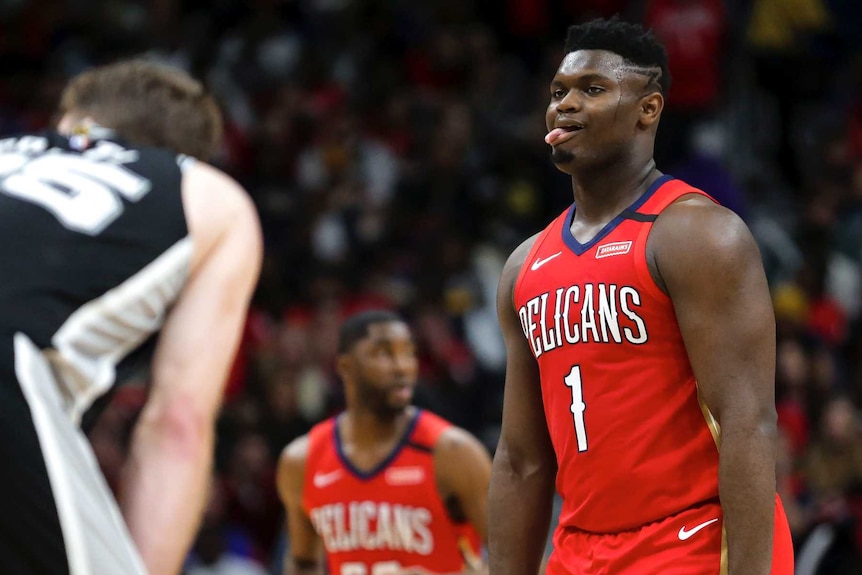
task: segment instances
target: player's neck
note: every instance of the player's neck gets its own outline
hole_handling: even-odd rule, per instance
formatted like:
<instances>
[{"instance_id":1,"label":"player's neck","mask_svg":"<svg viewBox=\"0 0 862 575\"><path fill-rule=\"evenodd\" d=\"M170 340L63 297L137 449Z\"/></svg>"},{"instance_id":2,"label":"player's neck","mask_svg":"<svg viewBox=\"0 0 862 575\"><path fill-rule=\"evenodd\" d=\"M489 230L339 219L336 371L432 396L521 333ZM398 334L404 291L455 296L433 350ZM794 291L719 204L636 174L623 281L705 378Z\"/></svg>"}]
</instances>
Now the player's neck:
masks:
<instances>
[{"instance_id":1,"label":"player's neck","mask_svg":"<svg viewBox=\"0 0 862 575\"><path fill-rule=\"evenodd\" d=\"M342 430L344 437L357 447L372 447L401 437L415 413L415 408L410 407L390 418L382 418L378 415L368 410L358 407L350 410L346 413L345 424Z\"/></svg>"},{"instance_id":2,"label":"player's neck","mask_svg":"<svg viewBox=\"0 0 862 575\"><path fill-rule=\"evenodd\" d=\"M576 211L575 218L580 221L591 222L605 222L633 203L661 174L656 168L654 159L630 164L624 163L612 165L607 169L587 171L572 175L572 181Z\"/></svg>"}]
</instances>

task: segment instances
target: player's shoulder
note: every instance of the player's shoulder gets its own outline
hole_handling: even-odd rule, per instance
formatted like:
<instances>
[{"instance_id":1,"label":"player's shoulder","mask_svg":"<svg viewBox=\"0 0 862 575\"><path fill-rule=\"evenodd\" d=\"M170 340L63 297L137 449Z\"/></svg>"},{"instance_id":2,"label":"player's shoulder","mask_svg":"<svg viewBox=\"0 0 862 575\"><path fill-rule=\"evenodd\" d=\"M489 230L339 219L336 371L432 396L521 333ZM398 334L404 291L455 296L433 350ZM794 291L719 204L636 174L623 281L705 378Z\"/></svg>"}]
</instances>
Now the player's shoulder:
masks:
<instances>
[{"instance_id":1,"label":"player's shoulder","mask_svg":"<svg viewBox=\"0 0 862 575\"><path fill-rule=\"evenodd\" d=\"M473 434L459 427L452 425L447 428L440 434L433 451L433 461L438 487L445 493L464 483L469 478L480 477L490 473L491 458L487 449Z\"/></svg>"},{"instance_id":2,"label":"player's shoulder","mask_svg":"<svg viewBox=\"0 0 862 575\"><path fill-rule=\"evenodd\" d=\"M278 458L279 462L289 467L294 467L298 465L305 465L305 462L308 458L308 454L311 443L311 435L307 433L298 437L283 447Z\"/></svg>"},{"instance_id":3,"label":"player's shoulder","mask_svg":"<svg viewBox=\"0 0 862 575\"><path fill-rule=\"evenodd\" d=\"M735 212L717 203L710 198L695 192L685 194L669 205L658 215L650 234L650 242L666 249L693 251L702 248L710 248L722 251L748 245L753 241L747 225Z\"/></svg>"},{"instance_id":4,"label":"player's shoulder","mask_svg":"<svg viewBox=\"0 0 862 575\"><path fill-rule=\"evenodd\" d=\"M277 463L276 474L276 484L279 495L284 503L296 502L301 501L305 475L306 463L308 458L309 436L304 435L295 439L283 448Z\"/></svg>"},{"instance_id":5,"label":"player's shoulder","mask_svg":"<svg viewBox=\"0 0 862 575\"><path fill-rule=\"evenodd\" d=\"M320 451L321 447L325 447L331 445L330 441L335 423L335 418L330 418L314 425L309 432L294 439L283 448L279 458L279 462L290 467L305 465L306 461L316 453Z\"/></svg>"},{"instance_id":6,"label":"player's shoulder","mask_svg":"<svg viewBox=\"0 0 862 575\"><path fill-rule=\"evenodd\" d=\"M507 270L514 271L520 271L535 243L544 232L538 232L521 242L510 254L504 266L504 274Z\"/></svg>"},{"instance_id":7,"label":"player's shoulder","mask_svg":"<svg viewBox=\"0 0 862 575\"><path fill-rule=\"evenodd\" d=\"M180 156L176 159L182 170L183 176L183 193L188 196L192 206L205 205L217 215L228 217L243 217L256 216L256 212L250 197L244 188L233 178L221 170L209 164L189 157Z\"/></svg>"},{"instance_id":8,"label":"player's shoulder","mask_svg":"<svg viewBox=\"0 0 862 575\"><path fill-rule=\"evenodd\" d=\"M468 431L455 425L450 425L441 432L435 447L435 453L439 453L443 455L468 451L473 451L479 448L485 450L484 445L480 442L478 438Z\"/></svg>"},{"instance_id":9,"label":"player's shoulder","mask_svg":"<svg viewBox=\"0 0 862 575\"><path fill-rule=\"evenodd\" d=\"M661 212L650 231L647 247L647 257L659 285L667 293L669 287L666 283L675 277L681 279L703 272L706 266L716 274L734 274L760 261L760 252L755 240L745 222L733 211L720 205L703 195L694 193L683 195Z\"/></svg>"},{"instance_id":10,"label":"player's shoulder","mask_svg":"<svg viewBox=\"0 0 862 575\"><path fill-rule=\"evenodd\" d=\"M500 286L500 291L507 291L510 295L524 263L527 259L535 243L544 232L538 232L522 242L511 252L504 265L501 273Z\"/></svg>"},{"instance_id":11,"label":"player's shoulder","mask_svg":"<svg viewBox=\"0 0 862 575\"><path fill-rule=\"evenodd\" d=\"M294 439L283 448L279 457L279 461L289 466L304 465L309 453L310 439L310 434L305 434Z\"/></svg>"},{"instance_id":12,"label":"player's shoulder","mask_svg":"<svg viewBox=\"0 0 862 575\"><path fill-rule=\"evenodd\" d=\"M487 454L487 450L478 438L468 431L453 424L450 424L441 430L433 449L434 456L436 461L446 460L456 464L466 458L474 458L483 454Z\"/></svg>"},{"instance_id":13,"label":"player's shoulder","mask_svg":"<svg viewBox=\"0 0 862 575\"><path fill-rule=\"evenodd\" d=\"M310 435L306 434L294 439L283 448L278 458L276 474L277 483L282 496L289 492L301 491L309 452L310 440Z\"/></svg>"},{"instance_id":14,"label":"player's shoulder","mask_svg":"<svg viewBox=\"0 0 862 575\"><path fill-rule=\"evenodd\" d=\"M564 210L553 219L540 231L532 235L520 243L510 254L503 267L498 293L512 292L525 262L539 241L543 247L546 241L554 241L552 232L565 222L565 218L571 213L571 207Z\"/></svg>"},{"instance_id":15,"label":"player's shoulder","mask_svg":"<svg viewBox=\"0 0 862 575\"><path fill-rule=\"evenodd\" d=\"M182 191L183 205L190 234L195 239L197 264L213 251L213 247L228 240L238 256L231 264L231 268L238 274L255 276L262 256L262 234L256 208L243 187L223 171L198 160L189 160L182 167Z\"/></svg>"},{"instance_id":16,"label":"player's shoulder","mask_svg":"<svg viewBox=\"0 0 862 575\"><path fill-rule=\"evenodd\" d=\"M417 422L411 436L412 442L426 445L436 454L459 449L468 444L473 445L482 445L472 434L441 416L430 411L423 409L416 412Z\"/></svg>"}]
</instances>

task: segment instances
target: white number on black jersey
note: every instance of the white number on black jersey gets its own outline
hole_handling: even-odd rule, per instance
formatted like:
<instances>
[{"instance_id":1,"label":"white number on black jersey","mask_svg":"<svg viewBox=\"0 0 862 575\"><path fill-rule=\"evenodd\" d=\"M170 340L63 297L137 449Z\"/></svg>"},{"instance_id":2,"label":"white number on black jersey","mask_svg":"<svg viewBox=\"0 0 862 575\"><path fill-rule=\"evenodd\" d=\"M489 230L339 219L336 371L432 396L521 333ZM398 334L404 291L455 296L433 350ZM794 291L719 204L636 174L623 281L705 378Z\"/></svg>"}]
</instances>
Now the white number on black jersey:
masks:
<instances>
[{"instance_id":1,"label":"white number on black jersey","mask_svg":"<svg viewBox=\"0 0 862 575\"><path fill-rule=\"evenodd\" d=\"M41 206L52 213L63 226L74 231L91 235L97 235L123 212L123 198L136 202L149 191L151 182L113 161L102 161L105 155L99 153L83 155L52 149L35 157L20 147L0 154L0 192ZM120 147L115 144L106 142L109 147Z\"/></svg>"}]
</instances>

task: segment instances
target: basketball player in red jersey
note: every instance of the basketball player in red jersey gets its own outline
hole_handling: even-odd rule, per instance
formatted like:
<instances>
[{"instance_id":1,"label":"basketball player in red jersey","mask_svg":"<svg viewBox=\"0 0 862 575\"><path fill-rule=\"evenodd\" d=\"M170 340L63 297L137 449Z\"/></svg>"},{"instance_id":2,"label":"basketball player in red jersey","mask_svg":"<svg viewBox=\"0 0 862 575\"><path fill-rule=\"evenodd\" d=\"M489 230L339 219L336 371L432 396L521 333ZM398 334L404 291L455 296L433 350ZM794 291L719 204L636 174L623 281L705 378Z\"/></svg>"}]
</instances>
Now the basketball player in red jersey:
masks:
<instances>
[{"instance_id":1,"label":"basketball player in red jersey","mask_svg":"<svg viewBox=\"0 0 862 575\"><path fill-rule=\"evenodd\" d=\"M325 550L328 572L334 575L417 575L429 573L465 573L483 570L479 543L487 538L486 508L491 461L484 447L473 436L432 414L410 406L419 366L409 328L394 312L377 310L362 312L348 319L341 328L337 370L345 385L346 412L314 427L309 434L287 445L280 459L277 475L278 490L286 508L291 557L285 561L286 574L322 574L321 547Z\"/></svg>"},{"instance_id":2,"label":"basketball player in red jersey","mask_svg":"<svg viewBox=\"0 0 862 575\"><path fill-rule=\"evenodd\" d=\"M554 488L564 500L547 574L676 575L792 575L793 559L788 525L775 491L774 318L758 248L744 222L700 191L657 171L653 158L654 140L669 83L665 49L641 27L615 20L598 20L569 28L564 57L552 81L546 119L552 162L572 178L575 202L544 230L517 247L504 267L499 288L498 313L508 352L502 432L494 462L489 498L489 556L492 575L536 573L544 546Z\"/></svg>"}]
</instances>

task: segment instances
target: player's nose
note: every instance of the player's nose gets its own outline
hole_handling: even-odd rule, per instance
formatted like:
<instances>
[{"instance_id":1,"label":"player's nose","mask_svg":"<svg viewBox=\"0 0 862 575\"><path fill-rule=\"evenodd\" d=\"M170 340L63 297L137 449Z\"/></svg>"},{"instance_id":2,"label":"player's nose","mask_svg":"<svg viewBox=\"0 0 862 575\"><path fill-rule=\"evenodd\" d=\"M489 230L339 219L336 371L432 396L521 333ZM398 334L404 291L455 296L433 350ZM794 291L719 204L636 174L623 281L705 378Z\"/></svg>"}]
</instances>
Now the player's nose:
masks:
<instances>
[{"instance_id":1,"label":"player's nose","mask_svg":"<svg viewBox=\"0 0 862 575\"><path fill-rule=\"evenodd\" d=\"M573 89L568 91L564 97L560 99L556 106L556 110L558 114L569 114L580 111L582 107L582 102L578 90Z\"/></svg>"},{"instance_id":2,"label":"player's nose","mask_svg":"<svg viewBox=\"0 0 862 575\"><path fill-rule=\"evenodd\" d=\"M415 370L416 364L416 360L415 356L403 354L397 354L393 356L392 365L392 371L400 378L410 375Z\"/></svg>"}]
</instances>

